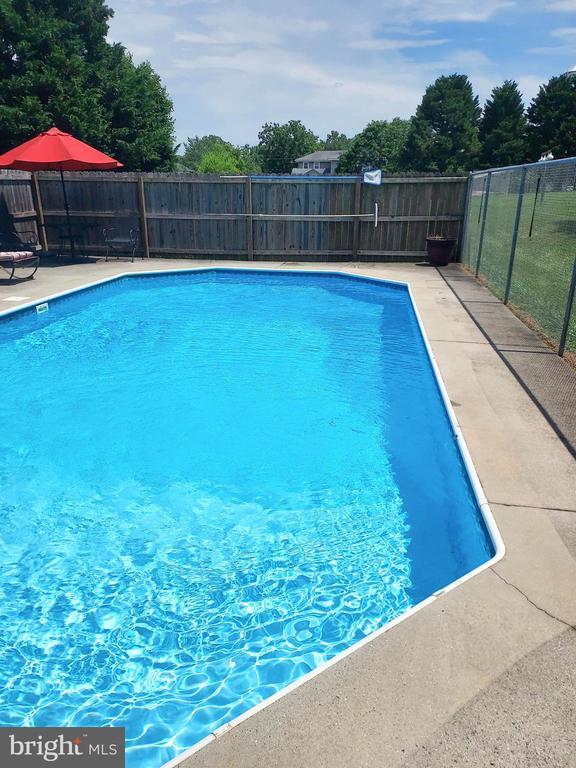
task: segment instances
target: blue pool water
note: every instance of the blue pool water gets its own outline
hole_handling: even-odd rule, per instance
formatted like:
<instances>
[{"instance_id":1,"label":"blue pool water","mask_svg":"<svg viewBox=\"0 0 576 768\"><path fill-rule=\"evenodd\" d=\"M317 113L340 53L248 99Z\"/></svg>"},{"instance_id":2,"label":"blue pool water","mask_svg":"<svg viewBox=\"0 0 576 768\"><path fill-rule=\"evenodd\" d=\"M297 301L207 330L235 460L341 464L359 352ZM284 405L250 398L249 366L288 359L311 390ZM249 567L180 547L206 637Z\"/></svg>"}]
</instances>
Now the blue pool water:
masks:
<instances>
[{"instance_id":1,"label":"blue pool water","mask_svg":"<svg viewBox=\"0 0 576 768\"><path fill-rule=\"evenodd\" d=\"M54 301L43 315L30 310L0 320L0 725L120 725L126 727L129 767L154 768L491 557L494 552L468 481L405 287L331 275L229 271L206 271L186 274L129 277Z\"/></svg>"}]
</instances>

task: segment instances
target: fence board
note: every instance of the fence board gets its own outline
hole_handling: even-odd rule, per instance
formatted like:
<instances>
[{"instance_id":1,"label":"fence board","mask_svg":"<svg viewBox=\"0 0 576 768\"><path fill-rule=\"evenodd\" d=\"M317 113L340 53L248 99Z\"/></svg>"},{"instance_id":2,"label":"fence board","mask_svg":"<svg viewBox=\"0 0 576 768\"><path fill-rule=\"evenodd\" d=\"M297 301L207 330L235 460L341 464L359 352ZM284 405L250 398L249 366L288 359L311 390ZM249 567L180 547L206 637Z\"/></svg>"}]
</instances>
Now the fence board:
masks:
<instances>
[{"instance_id":1,"label":"fence board","mask_svg":"<svg viewBox=\"0 0 576 768\"><path fill-rule=\"evenodd\" d=\"M31 230L37 239L38 237L37 216L34 204L31 181L31 174L22 171L2 170L0 174L0 232L8 234L12 231L23 234Z\"/></svg>"}]
</instances>

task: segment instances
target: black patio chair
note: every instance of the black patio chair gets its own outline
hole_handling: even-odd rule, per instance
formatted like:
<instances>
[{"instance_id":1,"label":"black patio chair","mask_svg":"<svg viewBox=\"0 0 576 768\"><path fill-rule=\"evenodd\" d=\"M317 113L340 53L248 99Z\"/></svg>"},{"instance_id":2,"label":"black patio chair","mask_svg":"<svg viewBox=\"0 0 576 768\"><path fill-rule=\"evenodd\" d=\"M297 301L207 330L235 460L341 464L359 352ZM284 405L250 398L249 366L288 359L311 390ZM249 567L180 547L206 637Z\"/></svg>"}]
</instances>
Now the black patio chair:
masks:
<instances>
[{"instance_id":1,"label":"black patio chair","mask_svg":"<svg viewBox=\"0 0 576 768\"><path fill-rule=\"evenodd\" d=\"M121 236L116 233L116 228L112 227L103 228L103 236L106 247L106 262L110 258L119 258L123 255L129 257L134 263L135 253L137 248L139 236L139 230L136 228L130 228L128 236Z\"/></svg>"},{"instance_id":2,"label":"black patio chair","mask_svg":"<svg viewBox=\"0 0 576 768\"><path fill-rule=\"evenodd\" d=\"M100 228L98 224L90 223L73 223L71 224L62 224L57 227L58 249L58 254L65 257L70 257L84 259L88 258L86 252L86 246L95 239L90 233L96 228Z\"/></svg>"},{"instance_id":3,"label":"black patio chair","mask_svg":"<svg viewBox=\"0 0 576 768\"><path fill-rule=\"evenodd\" d=\"M25 280L33 278L39 266L41 249L36 232L30 230L20 232L0 233L0 269L7 274L9 281L13 279L18 271L18 278Z\"/></svg>"}]
</instances>

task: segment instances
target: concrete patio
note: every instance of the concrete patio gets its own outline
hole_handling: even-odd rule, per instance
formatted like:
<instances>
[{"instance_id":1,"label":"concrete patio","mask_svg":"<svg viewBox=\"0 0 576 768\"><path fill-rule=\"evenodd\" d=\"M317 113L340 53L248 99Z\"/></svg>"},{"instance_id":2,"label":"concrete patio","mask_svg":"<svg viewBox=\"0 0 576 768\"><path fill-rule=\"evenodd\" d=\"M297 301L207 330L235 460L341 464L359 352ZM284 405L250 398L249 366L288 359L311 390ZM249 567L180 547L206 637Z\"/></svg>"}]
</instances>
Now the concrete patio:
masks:
<instances>
[{"instance_id":1,"label":"concrete patio","mask_svg":"<svg viewBox=\"0 0 576 768\"><path fill-rule=\"evenodd\" d=\"M219 265L274 268L333 269L409 282L472 458L507 548L505 559L431 604L181 761L182 768L293 768L303 766L318 768L445 768L459 766L510 768L569 768L576 763L576 462L543 413L553 410L555 420L574 416L576 402L565 397L560 408L554 397L554 375L563 376L565 362L549 376L549 401L540 409L511 371L502 356L464 308L450 284L465 274L455 264L441 272L410 264L291 264L166 260L94 263L40 268L35 281L0 286L0 311L123 272ZM470 290L480 292L486 313L494 297L474 283ZM506 309L499 322L516 327L517 319ZM527 329L525 344L540 343Z\"/></svg>"}]
</instances>

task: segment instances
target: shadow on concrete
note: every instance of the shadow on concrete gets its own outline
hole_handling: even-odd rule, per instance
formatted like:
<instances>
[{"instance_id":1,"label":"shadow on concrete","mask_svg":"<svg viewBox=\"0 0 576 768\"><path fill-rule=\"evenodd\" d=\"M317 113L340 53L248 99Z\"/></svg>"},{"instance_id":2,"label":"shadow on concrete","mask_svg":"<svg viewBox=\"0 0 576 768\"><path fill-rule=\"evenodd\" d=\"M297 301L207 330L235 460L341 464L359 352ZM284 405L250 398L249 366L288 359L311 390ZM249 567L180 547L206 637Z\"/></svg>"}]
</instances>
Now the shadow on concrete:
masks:
<instances>
[{"instance_id":1,"label":"shadow on concrete","mask_svg":"<svg viewBox=\"0 0 576 768\"><path fill-rule=\"evenodd\" d=\"M74 257L66 255L49 254L41 255L41 267L46 268L55 268L73 265L92 264L102 260L101 258L77 256Z\"/></svg>"},{"instance_id":2,"label":"shadow on concrete","mask_svg":"<svg viewBox=\"0 0 576 768\"><path fill-rule=\"evenodd\" d=\"M472 276L456 263L438 271L451 289L476 325L545 417L572 456L576 459L576 370L560 357L533 331L527 326Z\"/></svg>"}]
</instances>

